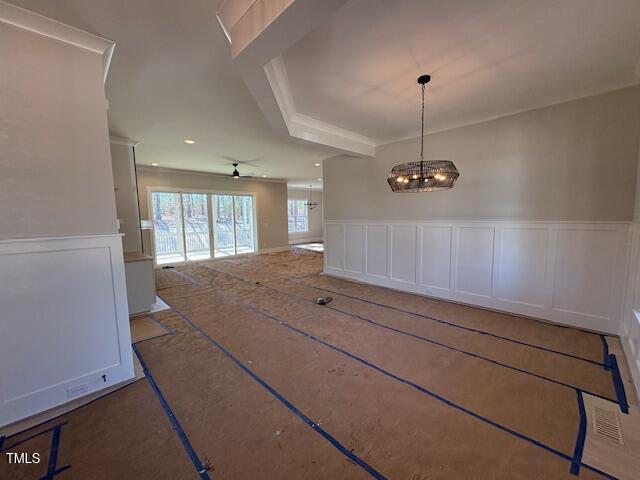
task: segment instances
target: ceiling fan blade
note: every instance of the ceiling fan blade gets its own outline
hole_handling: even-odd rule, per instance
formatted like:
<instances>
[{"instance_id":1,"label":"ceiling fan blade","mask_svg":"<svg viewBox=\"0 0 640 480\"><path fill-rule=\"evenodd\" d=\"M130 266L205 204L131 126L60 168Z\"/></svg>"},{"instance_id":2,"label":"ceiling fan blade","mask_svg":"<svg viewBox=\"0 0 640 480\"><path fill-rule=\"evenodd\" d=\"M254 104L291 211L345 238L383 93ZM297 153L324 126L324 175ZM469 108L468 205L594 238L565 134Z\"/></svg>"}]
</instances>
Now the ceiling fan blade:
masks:
<instances>
[{"instance_id":1,"label":"ceiling fan blade","mask_svg":"<svg viewBox=\"0 0 640 480\"><path fill-rule=\"evenodd\" d=\"M222 155L220 155L220 158L227 160L232 163L229 164L238 163L242 163L236 159L236 158L228 156Z\"/></svg>"}]
</instances>

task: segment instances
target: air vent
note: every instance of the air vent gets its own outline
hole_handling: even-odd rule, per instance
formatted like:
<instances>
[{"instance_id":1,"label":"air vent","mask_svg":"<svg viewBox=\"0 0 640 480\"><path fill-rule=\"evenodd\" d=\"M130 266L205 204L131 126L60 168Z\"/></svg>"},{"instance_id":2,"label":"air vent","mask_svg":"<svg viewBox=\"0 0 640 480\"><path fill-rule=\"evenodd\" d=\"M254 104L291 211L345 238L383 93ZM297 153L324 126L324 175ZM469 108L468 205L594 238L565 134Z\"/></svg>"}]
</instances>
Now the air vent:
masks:
<instances>
[{"instance_id":1,"label":"air vent","mask_svg":"<svg viewBox=\"0 0 640 480\"><path fill-rule=\"evenodd\" d=\"M599 435L610 439L622 445L624 444L622 434L621 427L617 412L603 408L599 406L593 406L594 432Z\"/></svg>"}]
</instances>

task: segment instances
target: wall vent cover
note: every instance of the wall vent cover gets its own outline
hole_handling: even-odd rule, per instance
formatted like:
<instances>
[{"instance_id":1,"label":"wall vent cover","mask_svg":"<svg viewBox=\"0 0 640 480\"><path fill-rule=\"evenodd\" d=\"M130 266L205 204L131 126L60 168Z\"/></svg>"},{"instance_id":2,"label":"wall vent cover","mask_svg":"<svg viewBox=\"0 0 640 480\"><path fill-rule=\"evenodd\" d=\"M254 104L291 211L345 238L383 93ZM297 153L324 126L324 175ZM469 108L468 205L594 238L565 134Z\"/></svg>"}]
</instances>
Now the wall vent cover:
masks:
<instances>
[{"instance_id":1,"label":"wall vent cover","mask_svg":"<svg viewBox=\"0 0 640 480\"><path fill-rule=\"evenodd\" d=\"M594 425L593 423L594 432L599 435L613 440L622 445L624 444L623 439L620 422L618 417L617 412L606 409L599 406L593 406L593 413Z\"/></svg>"}]
</instances>

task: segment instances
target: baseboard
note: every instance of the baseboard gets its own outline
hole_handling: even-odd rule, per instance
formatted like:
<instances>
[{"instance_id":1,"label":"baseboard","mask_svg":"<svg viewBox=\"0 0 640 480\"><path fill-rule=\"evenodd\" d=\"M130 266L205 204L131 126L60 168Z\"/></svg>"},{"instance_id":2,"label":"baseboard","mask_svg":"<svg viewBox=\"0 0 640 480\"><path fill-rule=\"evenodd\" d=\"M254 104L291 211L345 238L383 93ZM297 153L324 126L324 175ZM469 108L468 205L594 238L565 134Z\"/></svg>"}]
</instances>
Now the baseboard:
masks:
<instances>
[{"instance_id":1,"label":"baseboard","mask_svg":"<svg viewBox=\"0 0 640 480\"><path fill-rule=\"evenodd\" d=\"M276 247L266 248L260 249L258 253L260 254L269 253L273 253L285 251L289 250L289 246L283 246L281 247Z\"/></svg>"}]
</instances>

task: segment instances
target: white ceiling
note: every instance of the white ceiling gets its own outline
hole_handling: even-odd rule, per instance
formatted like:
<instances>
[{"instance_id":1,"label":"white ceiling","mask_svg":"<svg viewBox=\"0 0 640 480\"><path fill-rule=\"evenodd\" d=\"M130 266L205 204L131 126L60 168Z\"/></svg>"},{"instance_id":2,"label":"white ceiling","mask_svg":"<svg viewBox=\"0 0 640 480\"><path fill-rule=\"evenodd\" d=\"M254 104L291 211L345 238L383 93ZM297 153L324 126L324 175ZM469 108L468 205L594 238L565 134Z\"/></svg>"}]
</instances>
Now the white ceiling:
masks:
<instances>
[{"instance_id":1,"label":"white ceiling","mask_svg":"<svg viewBox=\"0 0 640 480\"><path fill-rule=\"evenodd\" d=\"M106 85L111 134L141 141L136 150L139 164L218 173L231 173L233 159L239 160L241 173L285 179L293 186L320 186L321 168L313 165L335 154L318 140L332 125L373 139L371 145L419 135L419 88L415 79L424 72L434 76L427 93L427 131L437 131L630 85L640 81L640 0L350 0L282 55L282 72L288 80L287 94L299 118L323 128L297 136L317 143L296 142L272 128L230 58L229 44L215 16L221 0L10 0L18 5L117 42ZM182 143L185 137L197 141L193 146Z\"/></svg>"},{"instance_id":2,"label":"white ceiling","mask_svg":"<svg viewBox=\"0 0 640 480\"><path fill-rule=\"evenodd\" d=\"M420 91L415 79L423 72L433 76L427 92L427 130L436 131L623 87L640 81L634 74L640 59L640 0L351 0L327 21L283 54L294 103L299 113L375 139L376 144L419 135Z\"/></svg>"},{"instance_id":3,"label":"white ceiling","mask_svg":"<svg viewBox=\"0 0 640 480\"><path fill-rule=\"evenodd\" d=\"M321 168L313 165L335 154L322 147L293 142L273 132L231 62L228 42L215 16L220 2L216 0L184 0L176 1L136 0L9 0L15 4L97 35L114 40L116 45L106 84L106 92L109 103L109 125L111 134L140 141L136 149L137 162L146 166L154 162L163 167L221 173L232 173L231 158L252 163L239 167L240 172L285 179L292 185L307 186L311 183L316 187L320 186ZM187 137L197 142L191 146L183 143Z\"/></svg>"}]
</instances>

